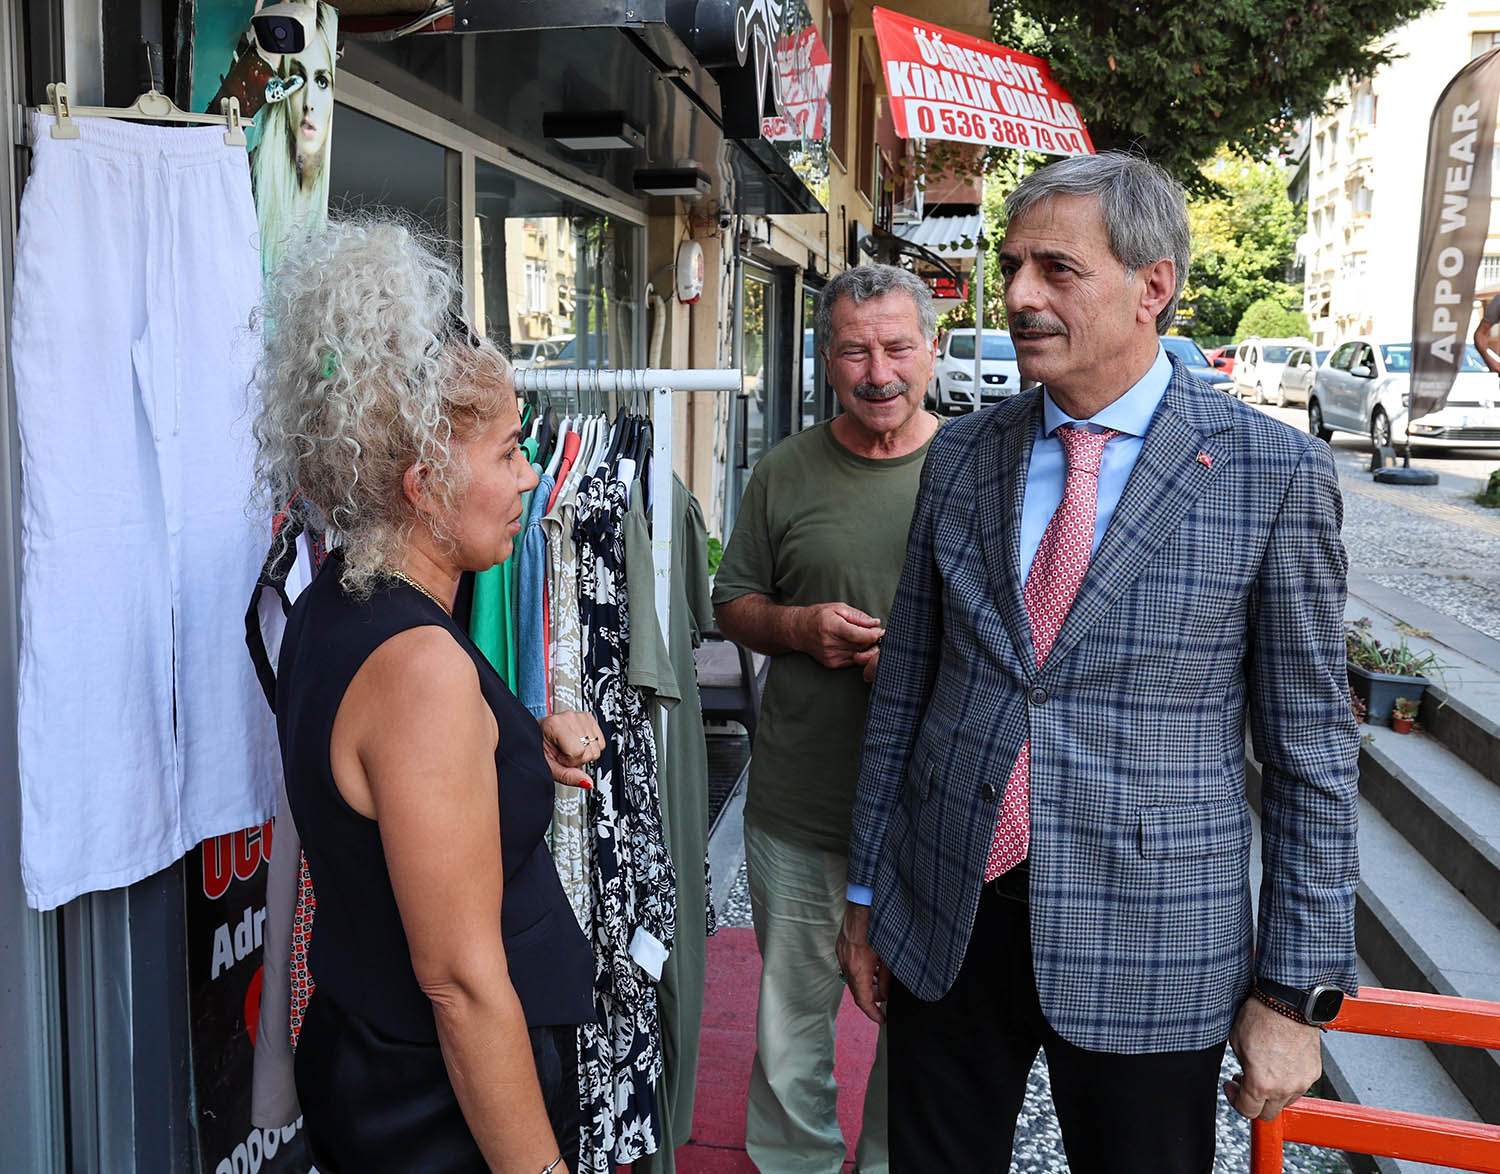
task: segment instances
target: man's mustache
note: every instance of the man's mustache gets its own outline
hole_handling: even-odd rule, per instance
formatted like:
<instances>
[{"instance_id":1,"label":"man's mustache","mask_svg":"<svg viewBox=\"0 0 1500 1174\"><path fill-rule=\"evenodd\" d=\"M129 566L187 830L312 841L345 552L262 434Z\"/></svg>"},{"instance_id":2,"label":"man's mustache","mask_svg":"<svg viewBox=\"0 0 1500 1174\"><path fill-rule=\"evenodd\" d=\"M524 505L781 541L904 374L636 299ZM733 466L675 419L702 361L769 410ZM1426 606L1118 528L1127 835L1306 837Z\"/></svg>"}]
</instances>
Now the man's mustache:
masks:
<instances>
[{"instance_id":1,"label":"man's mustache","mask_svg":"<svg viewBox=\"0 0 1500 1174\"><path fill-rule=\"evenodd\" d=\"M903 380L894 380L883 385L876 385L868 381L863 381L854 387L852 393L855 398L863 400L882 400L897 396L905 396L909 390L909 385Z\"/></svg>"},{"instance_id":2,"label":"man's mustache","mask_svg":"<svg viewBox=\"0 0 1500 1174\"><path fill-rule=\"evenodd\" d=\"M1041 313L1021 311L1009 314L1009 327L1012 332L1019 331L1023 332L1067 335L1067 330L1064 324Z\"/></svg>"}]
</instances>

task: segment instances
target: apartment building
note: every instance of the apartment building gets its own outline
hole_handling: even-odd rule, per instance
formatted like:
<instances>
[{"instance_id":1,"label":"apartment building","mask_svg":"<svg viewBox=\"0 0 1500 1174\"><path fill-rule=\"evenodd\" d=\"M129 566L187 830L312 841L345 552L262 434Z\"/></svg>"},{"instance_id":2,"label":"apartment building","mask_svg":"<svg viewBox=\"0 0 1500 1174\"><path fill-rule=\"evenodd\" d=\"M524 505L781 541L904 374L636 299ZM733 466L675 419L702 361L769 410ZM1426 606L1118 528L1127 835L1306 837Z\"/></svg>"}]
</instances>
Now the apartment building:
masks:
<instances>
[{"instance_id":1,"label":"apartment building","mask_svg":"<svg viewBox=\"0 0 1500 1174\"><path fill-rule=\"evenodd\" d=\"M1401 340L1410 335L1425 152L1432 109L1445 85L1464 63L1500 43L1500 7L1481 7L1455 0L1403 27L1391 37L1394 49L1403 56L1362 83L1337 85L1330 95L1336 106L1332 113L1310 120L1306 167L1307 227L1298 249L1305 266L1304 304L1317 345L1326 346L1360 332ZM1500 289L1500 221L1495 221L1480 270L1478 294L1488 296Z\"/></svg>"}]
</instances>

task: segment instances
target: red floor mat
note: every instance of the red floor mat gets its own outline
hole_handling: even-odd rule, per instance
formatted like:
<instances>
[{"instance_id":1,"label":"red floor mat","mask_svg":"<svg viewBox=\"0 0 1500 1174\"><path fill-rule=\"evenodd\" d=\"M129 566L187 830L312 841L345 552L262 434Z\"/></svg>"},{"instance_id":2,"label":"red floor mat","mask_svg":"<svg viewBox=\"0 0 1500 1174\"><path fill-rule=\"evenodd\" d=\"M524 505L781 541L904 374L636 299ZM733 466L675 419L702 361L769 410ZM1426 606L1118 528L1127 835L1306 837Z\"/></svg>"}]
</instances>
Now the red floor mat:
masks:
<instances>
[{"instance_id":1,"label":"red floor mat","mask_svg":"<svg viewBox=\"0 0 1500 1174\"><path fill-rule=\"evenodd\" d=\"M739 1174L756 1170L744 1151L746 1090L754 1052L755 1014L760 965L752 929L723 929L707 941L707 985L692 1140L677 1150L678 1174ZM869 1067L873 1059L877 1030L846 995L839 1014L836 1074L839 1084L839 1118L850 1147L848 1166L852 1161Z\"/></svg>"}]
</instances>

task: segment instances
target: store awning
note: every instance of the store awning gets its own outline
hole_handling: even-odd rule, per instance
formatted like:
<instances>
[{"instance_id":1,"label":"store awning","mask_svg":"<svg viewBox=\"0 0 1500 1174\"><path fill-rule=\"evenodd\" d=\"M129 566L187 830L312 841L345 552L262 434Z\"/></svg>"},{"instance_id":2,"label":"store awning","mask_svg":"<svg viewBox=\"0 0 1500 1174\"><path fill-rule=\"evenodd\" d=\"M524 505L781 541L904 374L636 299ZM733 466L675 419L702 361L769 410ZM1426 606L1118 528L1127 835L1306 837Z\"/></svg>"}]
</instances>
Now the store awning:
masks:
<instances>
[{"instance_id":1,"label":"store awning","mask_svg":"<svg viewBox=\"0 0 1500 1174\"><path fill-rule=\"evenodd\" d=\"M733 140L734 149L730 159L737 183L736 210L746 214L823 214L825 210L797 173L772 143L763 138Z\"/></svg>"},{"instance_id":2,"label":"store awning","mask_svg":"<svg viewBox=\"0 0 1500 1174\"><path fill-rule=\"evenodd\" d=\"M895 228L896 234L909 243L922 247L946 259L974 258L977 254L978 241L982 231L982 218L977 208L972 214L929 216L920 221Z\"/></svg>"},{"instance_id":3,"label":"store awning","mask_svg":"<svg viewBox=\"0 0 1500 1174\"><path fill-rule=\"evenodd\" d=\"M877 7L872 15L897 134L908 139L927 138L1022 149L1063 156L1095 153L1092 142L1070 96L1052 78L1047 60Z\"/></svg>"},{"instance_id":4,"label":"store awning","mask_svg":"<svg viewBox=\"0 0 1500 1174\"><path fill-rule=\"evenodd\" d=\"M951 258L946 258L930 248L911 241L877 226L859 237L858 248L877 263L893 265L897 264L904 258L910 259L915 267L944 274L956 281L963 279L950 263Z\"/></svg>"}]
</instances>

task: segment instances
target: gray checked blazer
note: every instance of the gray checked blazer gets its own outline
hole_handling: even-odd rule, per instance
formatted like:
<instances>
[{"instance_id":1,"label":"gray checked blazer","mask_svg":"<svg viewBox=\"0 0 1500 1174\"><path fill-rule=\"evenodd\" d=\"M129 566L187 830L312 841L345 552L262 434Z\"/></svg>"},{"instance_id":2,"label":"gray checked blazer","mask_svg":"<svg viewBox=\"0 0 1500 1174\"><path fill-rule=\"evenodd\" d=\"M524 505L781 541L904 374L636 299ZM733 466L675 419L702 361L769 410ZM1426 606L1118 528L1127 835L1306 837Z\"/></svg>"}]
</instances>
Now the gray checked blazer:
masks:
<instances>
[{"instance_id":1,"label":"gray checked blazer","mask_svg":"<svg viewBox=\"0 0 1500 1174\"><path fill-rule=\"evenodd\" d=\"M931 443L873 692L853 818L849 881L874 886L869 940L897 978L921 999L938 999L952 986L966 953L1005 783L1025 737L1031 737L1030 816L1031 949L1041 1004L1051 1025L1082 1048L1127 1053L1205 1048L1224 1040L1255 971L1298 988L1325 982L1355 991L1357 735L1349 707L1342 632L1347 561L1340 537L1342 505L1329 448L1189 376L1174 360L1172 377L1120 501L1044 667L1036 669L1019 574L1019 530L1030 455L1042 414L1040 389L945 425ZM1247 708L1256 755L1263 766L1263 877L1257 932L1253 934L1248 869L1252 826L1244 790L1244 732Z\"/></svg>"}]
</instances>

